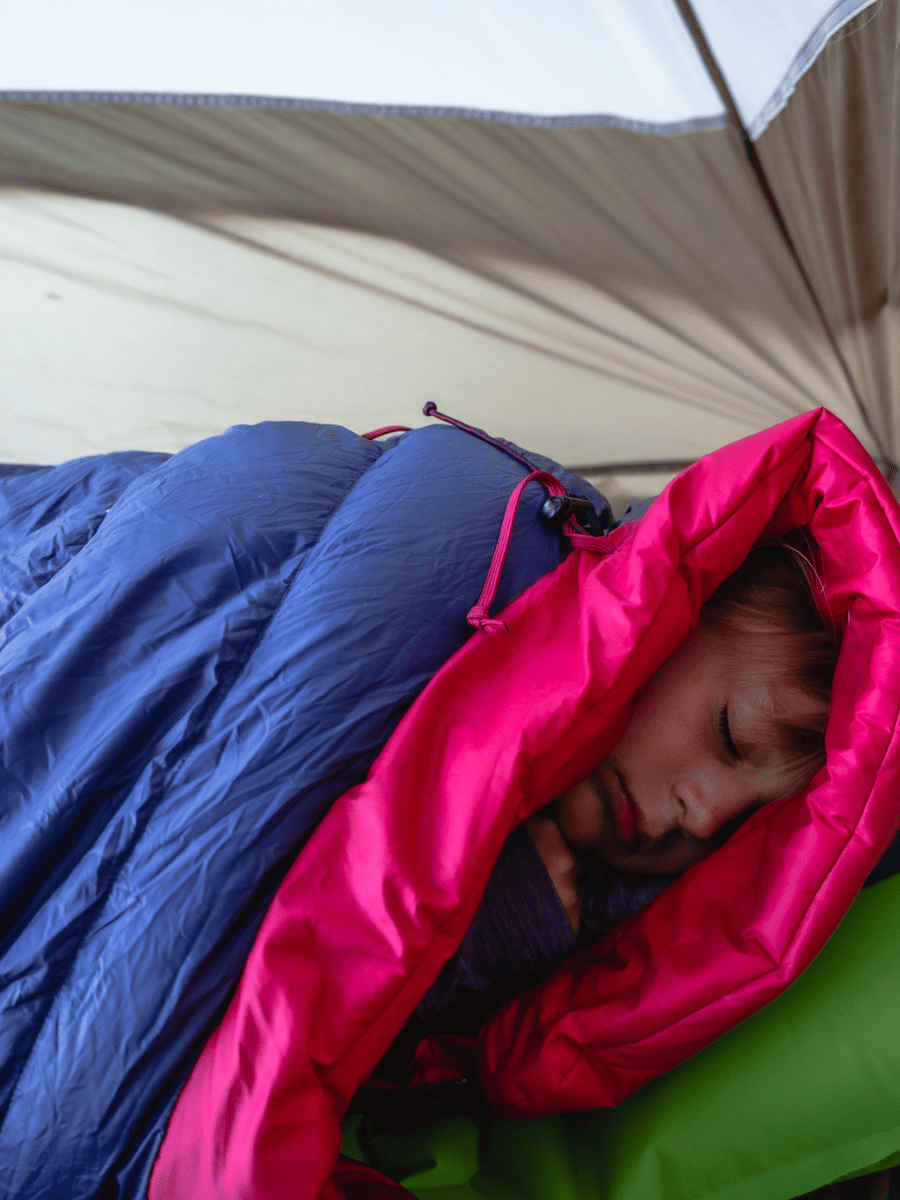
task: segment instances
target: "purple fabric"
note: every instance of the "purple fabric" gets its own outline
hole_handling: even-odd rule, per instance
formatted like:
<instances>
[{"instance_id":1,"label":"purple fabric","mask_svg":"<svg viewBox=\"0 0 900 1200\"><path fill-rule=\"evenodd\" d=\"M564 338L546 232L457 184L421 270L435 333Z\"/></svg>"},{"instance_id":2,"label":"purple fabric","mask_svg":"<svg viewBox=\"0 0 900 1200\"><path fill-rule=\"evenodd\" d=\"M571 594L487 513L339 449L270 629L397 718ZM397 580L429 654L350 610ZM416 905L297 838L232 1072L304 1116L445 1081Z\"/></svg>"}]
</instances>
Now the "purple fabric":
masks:
<instances>
[{"instance_id":1,"label":"purple fabric","mask_svg":"<svg viewBox=\"0 0 900 1200\"><path fill-rule=\"evenodd\" d=\"M450 959L416 1010L420 1018L430 1023L459 998L475 992L494 999L507 983L516 991L550 970L579 947L594 943L606 929L644 908L674 878L618 873L598 863L584 862L580 884L582 892L582 930L577 938L543 863L524 826L508 838L491 875L481 903L457 953Z\"/></svg>"}]
</instances>

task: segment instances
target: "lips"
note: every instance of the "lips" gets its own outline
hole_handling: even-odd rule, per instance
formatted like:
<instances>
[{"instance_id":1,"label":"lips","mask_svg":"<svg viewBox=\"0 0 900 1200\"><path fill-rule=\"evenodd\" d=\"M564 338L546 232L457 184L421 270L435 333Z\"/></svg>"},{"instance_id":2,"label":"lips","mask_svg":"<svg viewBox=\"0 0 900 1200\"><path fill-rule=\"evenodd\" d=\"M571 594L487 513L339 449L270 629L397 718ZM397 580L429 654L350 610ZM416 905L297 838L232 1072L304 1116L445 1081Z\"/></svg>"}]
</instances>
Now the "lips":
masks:
<instances>
[{"instance_id":1,"label":"lips","mask_svg":"<svg viewBox=\"0 0 900 1200\"><path fill-rule=\"evenodd\" d=\"M617 776L617 782L611 798L613 813L617 834L622 845L628 852L634 852L637 848L639 840L639 828L637 812L633 802L623 786L621 781Z\"/></svg>"}]
</instances>

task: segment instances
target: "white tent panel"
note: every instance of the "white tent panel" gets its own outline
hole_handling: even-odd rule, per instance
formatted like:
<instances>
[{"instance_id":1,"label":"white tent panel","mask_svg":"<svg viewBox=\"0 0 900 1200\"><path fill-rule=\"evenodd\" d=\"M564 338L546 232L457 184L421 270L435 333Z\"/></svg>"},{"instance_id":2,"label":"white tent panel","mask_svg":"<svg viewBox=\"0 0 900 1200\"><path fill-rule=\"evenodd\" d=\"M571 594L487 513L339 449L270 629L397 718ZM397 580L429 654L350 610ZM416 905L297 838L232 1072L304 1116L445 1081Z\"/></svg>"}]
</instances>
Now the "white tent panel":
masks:
<instances>
[{"instance_id":1,"label":"white tent panel","mask_svg":"<svg viewBox=\"0 0 900 1200\"><path fill-rule=\"evenodd\" d=\"M69 91L308 98L321 101L546 114L613 113L641 121L670 123L724 112L672 0L568 0L563 21L559 9L540 0L333 0L271 0L251 5L244 0L155 0L143 5L124 5L114 0L32 0L8 13L0 55L0 90Z\"/></svg>"},{"instance_id":2,"label":"white tent panel","mask_svg":"<svg viewBox=\"0 0 900 1200\"><path fill-rule=\"evenodd\" d=\"M798 80L810 67L828 40L862 10L874 4L877 0L838 0L830 3L816 0L692 0L693 8L743 119L752 137L757 137L786 103Z\"/></svg>"}]
</instances>

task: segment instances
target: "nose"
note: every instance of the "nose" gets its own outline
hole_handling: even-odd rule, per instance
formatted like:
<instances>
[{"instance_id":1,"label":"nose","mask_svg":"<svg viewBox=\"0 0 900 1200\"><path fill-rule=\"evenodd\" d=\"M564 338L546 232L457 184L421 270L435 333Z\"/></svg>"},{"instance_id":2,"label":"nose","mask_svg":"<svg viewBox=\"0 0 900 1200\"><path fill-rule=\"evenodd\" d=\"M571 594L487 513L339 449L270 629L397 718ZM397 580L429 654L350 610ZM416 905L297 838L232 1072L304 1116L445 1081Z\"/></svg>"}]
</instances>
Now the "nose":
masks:
<instances>
[{"instance_id":1,"label":"nose","mask_svg":"<svg viewBox=\"0 0 900 1200\"><path fill-rule=\"evenodd\" d=\"M693 838L703 841L716 837L727 824L756 806L758 799L752 780L742 778L733 769L720 772L713 770L702 770L693 775L678 781L673 788L673 798L677 823L682 832Z\"/></svg>"}]
</instances>

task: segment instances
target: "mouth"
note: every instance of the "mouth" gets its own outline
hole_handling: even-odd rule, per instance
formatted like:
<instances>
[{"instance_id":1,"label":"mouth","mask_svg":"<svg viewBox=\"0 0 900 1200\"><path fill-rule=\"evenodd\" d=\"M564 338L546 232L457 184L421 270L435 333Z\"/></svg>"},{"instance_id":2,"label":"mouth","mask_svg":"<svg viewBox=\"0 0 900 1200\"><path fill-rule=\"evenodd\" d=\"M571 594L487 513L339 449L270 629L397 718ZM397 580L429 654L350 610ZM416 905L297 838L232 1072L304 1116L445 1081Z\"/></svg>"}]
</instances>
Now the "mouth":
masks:
<instances>
[{"instance_id":1,"label":"mouth","mask_svg":"<svg viewBox=\"0 0 900 1200\"><path fill-rule=\"evenodd\" d=\"M625 788L621 777L616 775L616 784L612 791L611 803L616 830L620 842L625 850L631 853L636 852L639 842L639 819L635 804Z\"/></svg>"}]
</instances>

